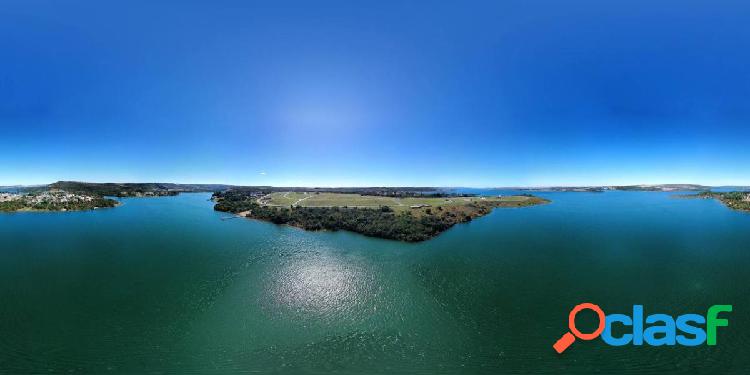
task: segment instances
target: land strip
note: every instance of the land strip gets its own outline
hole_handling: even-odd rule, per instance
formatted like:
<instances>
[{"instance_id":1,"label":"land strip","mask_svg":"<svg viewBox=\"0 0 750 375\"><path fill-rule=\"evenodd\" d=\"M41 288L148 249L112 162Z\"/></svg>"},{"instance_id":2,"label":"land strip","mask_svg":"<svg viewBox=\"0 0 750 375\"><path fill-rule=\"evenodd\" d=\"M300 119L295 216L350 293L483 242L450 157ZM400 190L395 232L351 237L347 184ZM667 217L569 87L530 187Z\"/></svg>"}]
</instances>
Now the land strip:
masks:
<instances>
[{"instance_id":1,"label":"land strip","mask_svg":"<svg viewBox=\"0 0 750 375\"><path fill-rule=\"evenodd\" d=\"M682 195L676 197L681 198L715 199L721 202L726 206L732 209L741 211L750 212L750 192L743 192L739 191L729 192L715 192L707 191L696 194Z\"/></svg>"},{"instance_id":2,"label":"land strip","mask_svg":"<svg viewBox=\"0 0 750 375\"><path fill-rule=\"evenodd\" d=\"M246 217L299 227L308 230L346 230L370 236L412 242L423 241L438 235L456 224L470 221L477 217L490 213L496 207L524 207L547 203L549 200L529 195L483 197L439 194L417 196L407 192L401 197L390 194L386 196L348 193L312 192L275 192L269 193L228 190L230 191L215 193L213 198L216 202L214 209L218 211L235 213Z\"/></svg>"}]
</instances>

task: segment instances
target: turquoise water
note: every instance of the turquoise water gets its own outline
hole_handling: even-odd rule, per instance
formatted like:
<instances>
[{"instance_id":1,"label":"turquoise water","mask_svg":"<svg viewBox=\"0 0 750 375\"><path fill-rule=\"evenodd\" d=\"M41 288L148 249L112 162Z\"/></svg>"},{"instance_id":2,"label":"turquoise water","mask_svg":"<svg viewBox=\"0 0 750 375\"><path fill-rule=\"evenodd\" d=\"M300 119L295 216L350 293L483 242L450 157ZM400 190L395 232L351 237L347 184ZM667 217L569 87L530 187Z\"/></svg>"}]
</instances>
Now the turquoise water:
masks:
<instances>
[{"instance_id":1,"label":"turquoise water","mask_svg":"<svg viewBox=\"0 0 750 375\"><path fill-rule=\"evenodd\" d=\"M543 193L553 204L522 209L499 209L487 216L456 227L428 242L412 244L369 238L345 232L316 233L245 219L220 220L227 214L214 212L208 194L187 194L168 198L124 199L120 208L83 212L1 214L0 223L0 373L235 373L239 372L310 373L606 373L747 373L750 369L750 282L750 215L727 209L716 201L674 199L665 193L639 192ZM567 329L567 312L576 304L587 301L599 304L608 313L628 313L633 304L643 304L647 313L704 313L711 304L733 304L729 327L720 328L716 347L608 347L600 341L577 342L560 357L550 347Z\"/></svg>"}]
</instances>

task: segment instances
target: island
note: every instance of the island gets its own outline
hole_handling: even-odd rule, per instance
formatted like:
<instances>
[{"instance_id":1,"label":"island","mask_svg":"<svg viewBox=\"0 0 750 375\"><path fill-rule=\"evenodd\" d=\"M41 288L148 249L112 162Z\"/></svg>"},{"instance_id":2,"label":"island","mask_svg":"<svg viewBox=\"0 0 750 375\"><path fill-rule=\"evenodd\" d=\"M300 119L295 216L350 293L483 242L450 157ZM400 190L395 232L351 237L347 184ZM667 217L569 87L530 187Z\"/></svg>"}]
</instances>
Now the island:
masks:
<instances>
[{"instance_id":1,"label":"island","mask_svg":"<svg viewBox=\"0 0 750 375\"><path fill-rule=\"evenodd\" d=\"M233 213L239 216L293 226L312 231L325 230L333 231L344 230L359 233L367 236L411 242L423 241L434 237L459 223L463 223L487 214L497 207L525 207L548 203L548 200L528 194L522 195L485 197L466 195L450 194L434 190L388 188L360 190L356 189L341 189L281 191L258 189L241 189L213 193L216 211Z\"/></svg>"}]
</instances>

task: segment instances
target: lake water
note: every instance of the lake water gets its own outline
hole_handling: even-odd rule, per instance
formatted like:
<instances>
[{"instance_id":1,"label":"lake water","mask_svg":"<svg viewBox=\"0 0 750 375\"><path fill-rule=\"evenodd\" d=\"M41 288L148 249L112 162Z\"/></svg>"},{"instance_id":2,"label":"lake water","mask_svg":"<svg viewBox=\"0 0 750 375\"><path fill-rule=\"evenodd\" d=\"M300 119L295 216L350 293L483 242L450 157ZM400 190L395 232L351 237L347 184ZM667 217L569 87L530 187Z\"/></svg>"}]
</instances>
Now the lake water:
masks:
<instances>
[{"instance_id":1,"label":"lake water","mask_svg":"<svg viewBox=\"0 0 750 375\"><path fill-rule=\"evenodd\" d=\"M749 373L750 365L750 214L732 211L713 200L674 199L664 192L608 192L604 193L539 193L554 202L548 205L516 209L497 209L490 215L456 227L430 241L414 244L369 238L346 232L312 232L245 219L220 220L228 215L212 211L209 194L184 194L177 197L124 199L122 207L85 212L0 214L0 373L236 373L240 372L311 373L537 373ZM606 313L629 313L633 304L643 304L647 313L703 313L712 304L733 304L729 327L719 327L718 345L693 347L607 346L601 340L577 342L561 356L550 347L566 330L569 309L581 302L598 303ZM582 313L581 327L591 324Z\"/></svg>"}]
</instances>

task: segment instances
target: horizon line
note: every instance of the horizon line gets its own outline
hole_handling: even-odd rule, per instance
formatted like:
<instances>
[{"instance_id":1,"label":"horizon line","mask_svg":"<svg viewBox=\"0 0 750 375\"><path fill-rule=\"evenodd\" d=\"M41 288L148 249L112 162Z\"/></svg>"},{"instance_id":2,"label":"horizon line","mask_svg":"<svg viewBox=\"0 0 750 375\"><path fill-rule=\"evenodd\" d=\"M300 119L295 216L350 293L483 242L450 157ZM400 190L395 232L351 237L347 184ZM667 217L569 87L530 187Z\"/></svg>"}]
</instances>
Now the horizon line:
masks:
<instances>
[{"instance_id":1,"label":"horizon line","mask_svg":"<svg viewBox=\"0 0 750 375\"><path fill-rule=\"evenodd\" d=\"M603 187L626 186L654 186L687 185L713 188L730 187L750 187L750 185L740 184L728 184L710 185L695 183L629 183L625 184L621 183L617 184L559 184L502 186L437 185L365 185L309 185L303 184L299 185L243 184L235 184L216 182L211 182L191 183L158 181L140 182L108 181L104 182L94 181L66 180L60 180L50 183L24 184L0 185L1 188L25 187L36 187L47 186L59 182L71 182L95 184L164 184L187 185L224 185L232 187L261 187L284 188L392 188L407 187L412 188L416 187L457 189L461 188L476 189L527 189L531 188L535 189L554 188L588 188Z\"/></svg>"}]
</instances>

